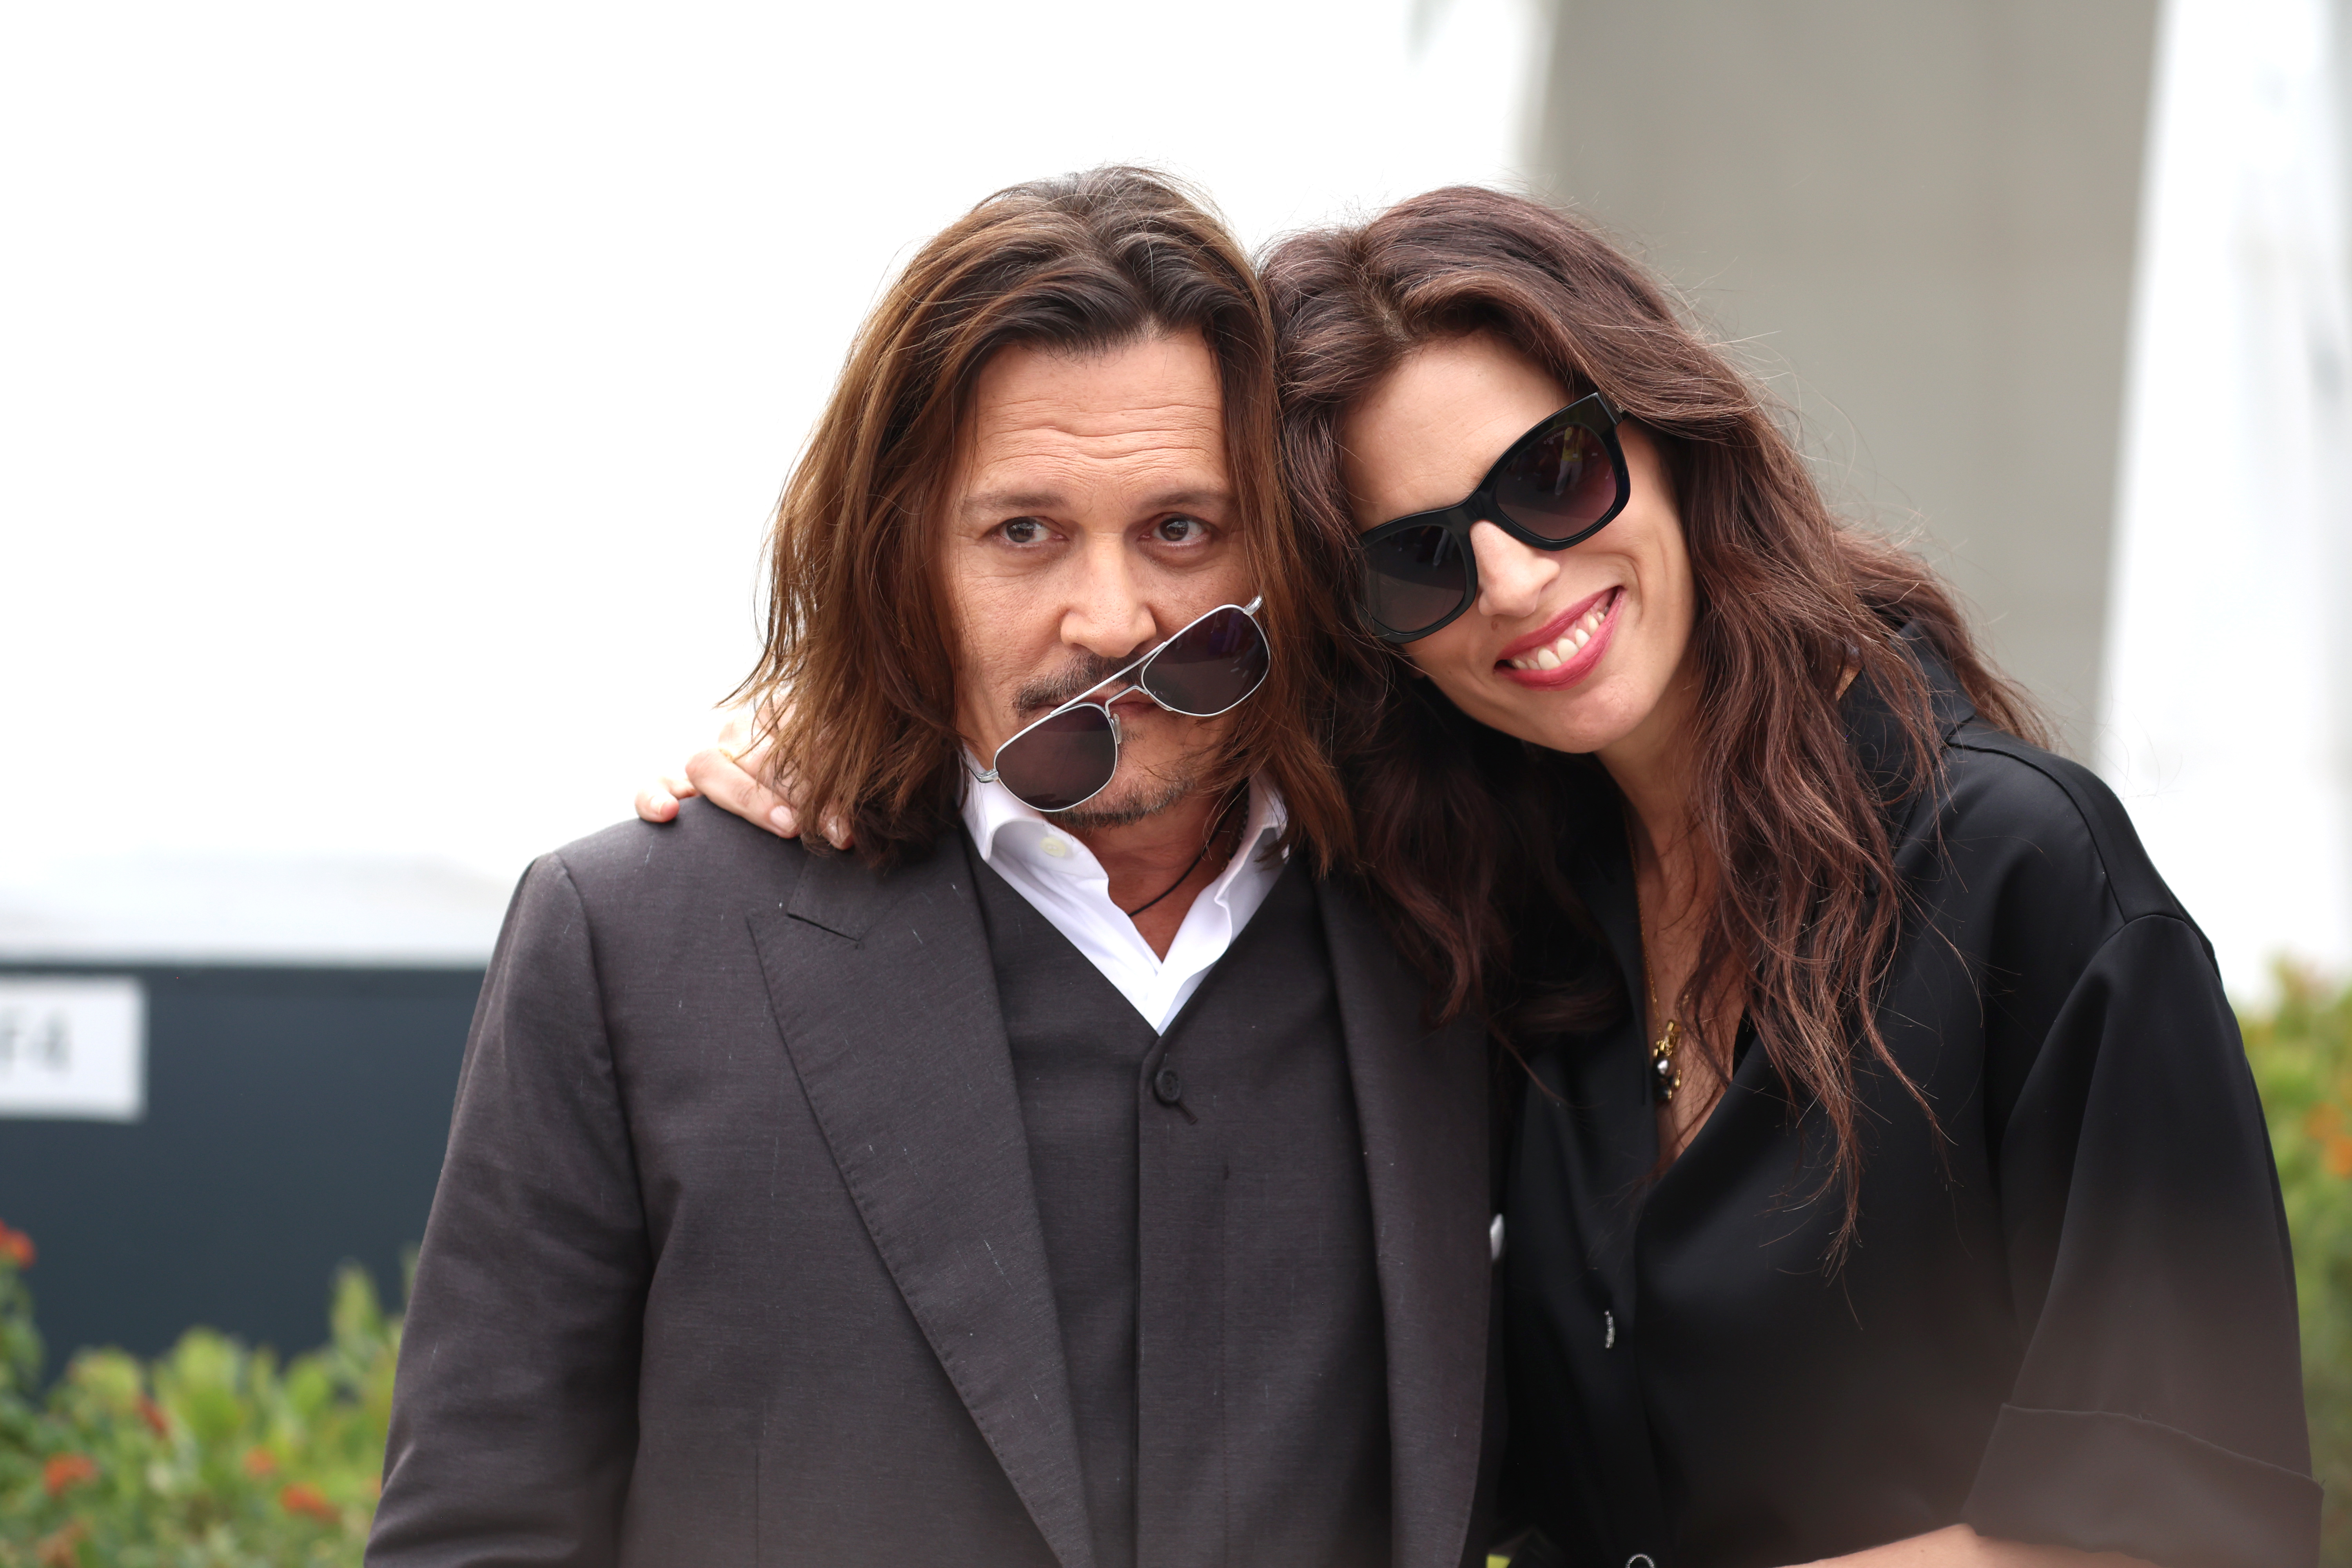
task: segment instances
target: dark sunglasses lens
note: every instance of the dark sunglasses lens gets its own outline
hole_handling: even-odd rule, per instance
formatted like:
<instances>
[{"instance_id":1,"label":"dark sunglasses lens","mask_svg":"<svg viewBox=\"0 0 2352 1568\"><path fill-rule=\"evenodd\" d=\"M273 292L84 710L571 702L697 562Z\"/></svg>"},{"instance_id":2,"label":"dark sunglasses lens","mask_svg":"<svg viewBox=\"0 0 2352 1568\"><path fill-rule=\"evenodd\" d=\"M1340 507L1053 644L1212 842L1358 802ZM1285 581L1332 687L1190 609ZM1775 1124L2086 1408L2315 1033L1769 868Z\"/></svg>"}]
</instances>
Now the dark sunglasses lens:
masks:
<instances>
[{"instance_id":1,"label":"dark sunglasses lens","mask_svg":"<svg viewBox=\"0 0 2352 1568\"><path fill-rule=\"evenodd\" d=\"M1619 501L1617 472L1601 437L1581 426L1564 423L1515 451L1494 480L1493 492L1499 508L1522 527L1545 539L1567 540L1597 525Z\"/></svg>"},{"instance_id":2,"label":"dark sunglasses lens","mask_svg":"<svg viewBox=\"0 0 2352 1568\"><path fill-rule=\"evenodd\" d=\"M1366 547L1367 606L1376 623L1394 633L1414 633L1432 626L1462 605L1469 580L1464 552L1450 530L1433 524L1391 533Z\"/></svg>"},{"instance_id":3,"label":"dark sunglasses lens","mask_svg":"<svg viewBox=\"0 0 2352 1568\"><path fill-rule=\"evenodd\" d=\"M1187 628L1155 653L1143 673L1145 687L1155 699L1172 710L1191 716L1208 717L1225 712L1249 696L1265 678L1270 661L1266 640L1255 620L1241 609L1229 607L1215 612Z\"/></svg>"},{"instance_id":4,"label":"dark sunglasses lens","mask_svg":"<svg viewBox=\"0 0 2352 1568\"><path fill-rule=\"evenodd\" d=\"M1116 770L1118 749L1108 714L1098 707L1080 707L1054 715L1024 731L999 750L993 762L1000 779L1015 796L1042 812L1068 809L1101 791Z\"/></svg>"}]
</instances>

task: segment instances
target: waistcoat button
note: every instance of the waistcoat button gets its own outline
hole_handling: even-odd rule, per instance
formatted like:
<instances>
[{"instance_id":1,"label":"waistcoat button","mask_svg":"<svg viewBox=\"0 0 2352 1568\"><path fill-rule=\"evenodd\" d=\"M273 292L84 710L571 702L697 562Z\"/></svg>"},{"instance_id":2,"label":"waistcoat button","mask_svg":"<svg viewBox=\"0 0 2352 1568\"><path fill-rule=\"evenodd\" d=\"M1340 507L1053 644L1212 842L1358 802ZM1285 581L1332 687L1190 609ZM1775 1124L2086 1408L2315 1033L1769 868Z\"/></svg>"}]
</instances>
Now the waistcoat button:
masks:
<instances>
[{"instance_id":1,"label":"waistcoat button","mask_svg":"<svg viewBox=\"0 0 2352 1568\"><path fill-rule=\"evenodd\" d=\"M1182 1095L1182 1083L1180 1074L1171 1067L1162 1067L1153 1078L1152 1089L1155 1097L1162 1105L1174 1106L1181 1101Z\"/></svg>"}]
</instances>

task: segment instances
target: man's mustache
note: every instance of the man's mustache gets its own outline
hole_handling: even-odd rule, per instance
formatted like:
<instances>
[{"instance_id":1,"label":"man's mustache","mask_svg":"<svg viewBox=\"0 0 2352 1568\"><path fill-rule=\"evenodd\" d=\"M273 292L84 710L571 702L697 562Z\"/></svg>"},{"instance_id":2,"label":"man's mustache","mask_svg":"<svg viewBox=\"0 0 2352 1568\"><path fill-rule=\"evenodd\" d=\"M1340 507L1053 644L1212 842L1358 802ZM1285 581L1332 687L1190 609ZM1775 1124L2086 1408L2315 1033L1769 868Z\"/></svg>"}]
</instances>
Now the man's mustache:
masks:
<instances>
[{"instance_id":1,"label":"man's mustache","mask_svg":"<svg viewBox=\"0 0 2352 1568\"><path fill-rule=\"evenodd\" d=\"M1018 687L1013 698L1016 711L1025 716L1042 714L1089 692L1134 661L1134 655L1114 659L1078 652L1063 669Z\"/></svg>"}]
</instances>

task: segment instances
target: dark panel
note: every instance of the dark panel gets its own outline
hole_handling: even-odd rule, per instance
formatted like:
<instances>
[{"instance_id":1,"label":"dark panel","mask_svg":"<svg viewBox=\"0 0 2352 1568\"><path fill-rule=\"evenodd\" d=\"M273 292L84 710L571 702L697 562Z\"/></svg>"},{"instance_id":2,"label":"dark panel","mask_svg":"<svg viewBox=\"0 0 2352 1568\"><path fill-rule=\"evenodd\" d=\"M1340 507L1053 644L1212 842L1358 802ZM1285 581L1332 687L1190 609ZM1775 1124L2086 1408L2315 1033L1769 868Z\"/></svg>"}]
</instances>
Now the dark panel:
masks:
<instances>
[{"instance_id":1,"label":"dark panel","mask_svg":"<svg viewBox=\"0 0 2352 1568\"><path fill-rule=\"evenodd\" d=\"M151 1356L198 1322L292 1353L322 1342L331 1274L347 1258L367 1267L390 1302L397 1300L401 1251L420 1240L439 1170L466 1035L481 972L233 968L158 969L5 965L0 974L134 974L147 985L148 1117L139 1125L0 1119L0 1219L33 1236L40 1253L31 1281L54 1374L76 1345L113 1344Z\"/></svg>"}]
</instances>

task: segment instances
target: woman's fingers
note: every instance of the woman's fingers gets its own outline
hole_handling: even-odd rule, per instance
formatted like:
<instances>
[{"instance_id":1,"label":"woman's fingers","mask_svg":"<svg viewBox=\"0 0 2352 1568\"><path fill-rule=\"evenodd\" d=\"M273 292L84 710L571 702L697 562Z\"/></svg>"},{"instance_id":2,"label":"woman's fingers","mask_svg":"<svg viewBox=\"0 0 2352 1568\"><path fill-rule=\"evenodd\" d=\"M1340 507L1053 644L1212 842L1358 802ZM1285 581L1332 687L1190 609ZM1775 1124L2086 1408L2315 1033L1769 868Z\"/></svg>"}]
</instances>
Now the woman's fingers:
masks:
<instances>
[{"instance_id":1,"label":"woman's fingers","mask_svg":"<svg viewBox=\"0 0 2352 1568\"><path fill-rule=\"evenodd\" d=\"M637 793L635 802L635 811L640 818L648 822L666 823L675 819L680 800L690 797L698 793L692 784L685 780L665 774Z\"/></svg>"},{"instance_id":2,"label":"woman's fingers","mask_svg":"<svg viewBox=\"0 0 2352 1568\"><path fill-rule=\"evenodd\" d=\"M795 837L802 831L801 796L804 795L796 775L787 773L775 786L766 784L775 770L769 766L773 746L765 734L754 730L750 714L738 714L722 732L719 746L736 756L738 766L761 786L751 804L752 809L765 811L766 826L782 837ZM836 849L849 849L854 840L846 823L838 815L828 817L822 828L824 837Z\"/></svg>"},{"instance_id":3,"label":"woman's fingers","mask_svg":"<svg viewBox=\"0 0 2352 1568\"><path fill-rule=\"evenodd\" d=\"M787 809L781 818L776 813L785 803L752 771L758 766L759 752L740 755L722 742L694 752L686 764L688 777L700 794L723 809L785 837L796 837L799 825Z\"/></svg>"},{"instance_id":4,"label":"woman's fingers","mask_svg":"<svg viewBox=\"0 0 2352 1568\"><path fill-rule=\"evenodd\" d=\"M782 793L765 783L765 760L770 750L763 742L740 753L723 735L720 743L697 752L687 763L688 776L705 796L722 807L786 838L800 836L803 826L799 813L790 795L790 780ZM827 825L826 837L836 847L848 848L851 837L836 820Z\"/></svg>"},{"instance_id":5,"label":"woman's fingers","mask_svg":"<svg viewBox=\"0 0 2352 1568\"><path fill-rule=\"evenodd\" d=\"M792 799L793 785L788 778L780 791L766 782L771 744L758 734L748 714L731 714L714 743L697 752L688 760L683 781L667 776L637 795L637 814L648 821L666 822L676 818L678 800L699 795L719 807L787 838L801 836L801 816ZM845 822L836 815L824 825L824 837L837 848L848 849L854 839Z\"/></svg>"}]
</instances>

